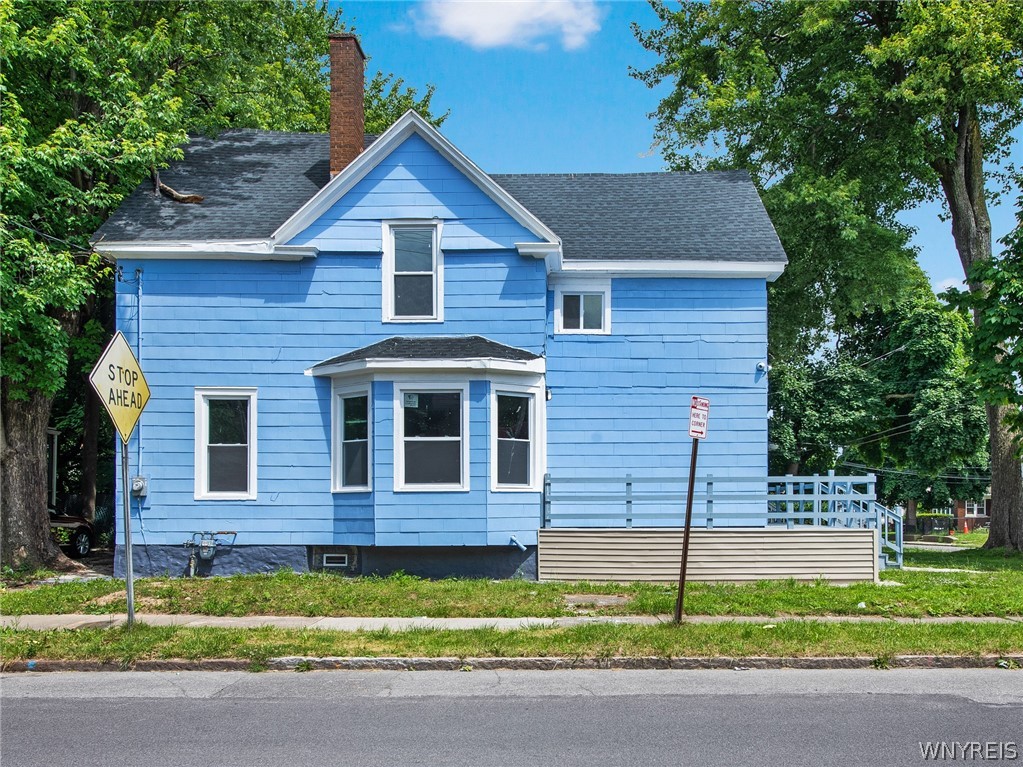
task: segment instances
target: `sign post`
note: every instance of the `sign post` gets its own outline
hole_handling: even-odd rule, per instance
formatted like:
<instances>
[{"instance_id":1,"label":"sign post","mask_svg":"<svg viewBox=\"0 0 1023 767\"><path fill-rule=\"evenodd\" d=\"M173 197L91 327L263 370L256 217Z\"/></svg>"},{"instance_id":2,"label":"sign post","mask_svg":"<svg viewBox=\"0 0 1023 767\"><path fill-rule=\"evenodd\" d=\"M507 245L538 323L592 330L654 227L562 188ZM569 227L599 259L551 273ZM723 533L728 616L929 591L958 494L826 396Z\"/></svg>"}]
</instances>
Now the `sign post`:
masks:
<instances>
[{"instance_id":1,"label":"sign post","mask_svg":"<svg viewBox=\"0 0 1023 767\"><path fill-rule=\"evenodd\" d=\"M710 404L708 399L692 396L689 424L689 434L693 439L687 493L682 555L680 567L678 596L676 602L674 614L674 620L676 624L680 623L683 610L688 554L690 541L695 475L699 441L706 438Z\"/></svg>"},{"instance_id":2,"label":"sign post","mask_svg":"<svg viewBox=\"0 0 1023 767\"><path fill-rule=\"evenodd\" d=\"M134 600L130 511L128 450L129 439L150 397L150 390L136 358L122 333L118 331L105 349L89 377L89 382L100 398L122 440L121 453L123 520L127 606L127 621L129 628L134 622Z\"/></svg>"}]
</instances>

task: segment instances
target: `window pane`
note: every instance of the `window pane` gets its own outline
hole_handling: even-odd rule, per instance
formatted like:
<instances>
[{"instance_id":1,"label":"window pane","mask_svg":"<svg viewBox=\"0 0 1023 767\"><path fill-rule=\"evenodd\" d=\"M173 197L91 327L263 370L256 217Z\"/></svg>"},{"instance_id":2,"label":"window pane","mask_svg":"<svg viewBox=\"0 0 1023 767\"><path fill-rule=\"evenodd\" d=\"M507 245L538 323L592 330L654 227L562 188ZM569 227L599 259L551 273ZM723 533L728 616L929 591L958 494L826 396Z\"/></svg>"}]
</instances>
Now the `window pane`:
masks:
<instances>
[{"instance_id":1,"label":"window pane","mask_svg":"<svg viewBox=\"0 0 1023 767\"><path fill-rule=\"evenodd\" d=\"M567 329L580 329L580 295L563 294L563 304L562 319L563 327Z\"/></svg>"},{"instance_id":2,"label":"window pane","mask_svg":"<svg viewBox=\"0 0 1023 767\"><path fill-rule=\"evenodd\" d=\"M461 484L461 440L425 441L415 441L405 440L405 484Z\"/></svg>"},{"instance_id":3,"label":"window pane","mask_svg":"<svg viewBox=\"0 0 1023 767\"><path fill-rule=\"evenodd\" d=\"M432 317L434 313L433 301L434 287L434 275L399 275L394 277L394 301L395 317Z\"/></svg>"},{"instance_id":4,"label":"window pane","mask_svg":"<svg viewBox=\"0 0 1023 767\"><path fill-rule=\"evenodd\" d=\"M497 422L498 438L508 438L529 440L529 414L530 398L526 396L498 395L497 399L498 407Z\"/></svg>"},{"instance_id":5,"label":"window pane","mask_svg":"<svg viewBox=\"0 0 1023 767\"><path fill-rule=\"evenodd\" d=\"M506 440L498 439L498 484L528 485L530 480L529 474L530 452L530 445L528 441Z\"/></svg>"},{"instance_id":6,"label":"window pane","mask_svg":"<svg viewBox=\"0 0 1023 767\"><path fill-rule=\"evenodd\" d=\"M343 447L343 485L347 487L364 486L368 485L368 444L364 441L344 442Z\"/></svg>"},{"instance_id":7,"label":"window pane","mask_svg":"<svg viewBox=\"0 0 1023 767\"><path fill-rule=\"evenodd\" d=\"M248 441L248 409L249 401L245 399L208 399L209 434L208 444L222 444L245 445Z\"/></svg>"},{"instance_id":8,"label":"window pane","mask_svg":"<svg viewBox=\"0 0 1023 767\"><path fill-rule=\"evenodd\" d=\"M583 296L583 329L592 330L600 330L603 326L603 296L599 294Z\"/></svg>"},{"instance_id":9,"label":"window pane","mask_svg":"<svg viewBox=\"0 0 1023 767\"><path fill-rule=\"evenodd\" d=\"M458 392L446 393L416 393L402 392L403 397L410 396L418 400L415 407L404 405L404 437L460 437L460 422L461 396Z\"/></svg>"},{"instance_id":10,"label":"window pane","mask_svg":"<svg viewBox=\"0 0 1023 767\"><path fill-rule=\"evenodd\" d=\"M433 229L394 229L395 260L395 272L433 272Z\"/></svg>"},{"instance_id":11,"label":"window pane","mask_svg":"<svg viewBox=\"0 0 1023 767\"><path fill-rule=\"evenodd\" d=\"M368 438L368 396L361 396L347 397L343 399L343 425L342 440L364 440Z\"/></svg>"},{"instance_id":12,"label":"window pane","mask_svg":"<svg viewBox=\"0 0 1023 767\"><path fill-rule=\"evenodd\" d=\"M211 445L208 449L208 492L248 492L248 447L243 445L239 446Z\"/></svg>"}]
</instances>

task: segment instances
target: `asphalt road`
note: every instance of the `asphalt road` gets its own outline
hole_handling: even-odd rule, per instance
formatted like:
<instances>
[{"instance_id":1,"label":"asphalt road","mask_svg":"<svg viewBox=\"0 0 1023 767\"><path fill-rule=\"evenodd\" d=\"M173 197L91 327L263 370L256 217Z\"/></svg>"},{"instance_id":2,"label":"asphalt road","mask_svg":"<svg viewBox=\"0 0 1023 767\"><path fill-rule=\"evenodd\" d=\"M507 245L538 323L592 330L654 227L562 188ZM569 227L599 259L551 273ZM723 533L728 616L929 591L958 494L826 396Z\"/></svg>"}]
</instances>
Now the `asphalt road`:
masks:
<instances>
[{"instance_id":1,"label":"asphalt road","mask_svg":"<svg viewBox=\"0 0 1023 767\"><path fill-rule=\"evenodd\" d=\"M586 765L709 765L925 765L920 742L946 743L943 761L1023 763L1023 671L986 670L792 671L314 672L253 674L228 672L15 674L0 677L0 766L5 767L55 767L93 765L108 767L244 767L316 765L367 767L403 765Z\"/></svg>"}]
</instances>

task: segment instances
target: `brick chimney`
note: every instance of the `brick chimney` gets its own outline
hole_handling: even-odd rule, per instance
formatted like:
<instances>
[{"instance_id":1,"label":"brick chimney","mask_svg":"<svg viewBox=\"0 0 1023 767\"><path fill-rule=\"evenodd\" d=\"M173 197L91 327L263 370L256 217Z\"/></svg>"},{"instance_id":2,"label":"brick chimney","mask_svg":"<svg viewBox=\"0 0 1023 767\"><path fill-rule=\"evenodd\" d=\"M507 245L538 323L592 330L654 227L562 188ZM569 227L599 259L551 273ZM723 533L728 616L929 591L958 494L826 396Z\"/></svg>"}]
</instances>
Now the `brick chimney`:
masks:
<instances>
[{"instance_id":1,"label":"brick chimney","mask_svg":"<svg viewBox=\"0 0 1023 767\"><path fill-rule=\"evenodd\" d=\"M341 171L363 151L365 118L364 109L364 67L365 57L355 34L329 34L330 82L330 173L332 177Z\"/></svg>"}]
</instances>

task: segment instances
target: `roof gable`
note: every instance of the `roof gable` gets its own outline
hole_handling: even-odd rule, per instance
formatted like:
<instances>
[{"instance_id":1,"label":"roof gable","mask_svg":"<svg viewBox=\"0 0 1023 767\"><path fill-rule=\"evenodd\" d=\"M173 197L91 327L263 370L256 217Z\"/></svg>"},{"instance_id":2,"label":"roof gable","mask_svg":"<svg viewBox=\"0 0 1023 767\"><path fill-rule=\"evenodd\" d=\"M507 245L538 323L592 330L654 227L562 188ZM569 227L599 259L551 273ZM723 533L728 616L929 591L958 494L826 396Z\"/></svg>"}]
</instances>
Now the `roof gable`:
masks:
<instances>
[{"instance_id":1,"label":"roof gable","mask_svg":"<svg viewBox=\"0 0 1023 767\"><path fill-rule=\"evenodd\" d=\"M443 222L441 246L445 252L473 250L514 249L518 243L535 241L536 235L517 221L448 159L418 134L412 133L379 160L366 174L308 226L287 241L290 246L313 247L323 252L364 253L382 253L382 222L413 221Z\"/></svg>"},{"instance_id":2,"label":"roof gable","mask_svg":"<svg viewBox=\"0 0 1023 767\"><path fill-rule=\"evenodd\" d=\"M413 135L417 135L455 167L513 219L542 242L552 244L559 243L556 234L473 163L415 111L409 110L362 153L310 199L273 233L272 238L276 243L287 244L318 219L347 194L383 160Z\"/></svg>"}]
</instances>

